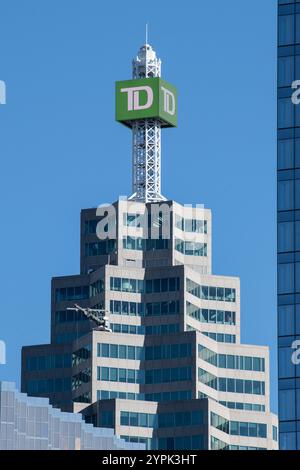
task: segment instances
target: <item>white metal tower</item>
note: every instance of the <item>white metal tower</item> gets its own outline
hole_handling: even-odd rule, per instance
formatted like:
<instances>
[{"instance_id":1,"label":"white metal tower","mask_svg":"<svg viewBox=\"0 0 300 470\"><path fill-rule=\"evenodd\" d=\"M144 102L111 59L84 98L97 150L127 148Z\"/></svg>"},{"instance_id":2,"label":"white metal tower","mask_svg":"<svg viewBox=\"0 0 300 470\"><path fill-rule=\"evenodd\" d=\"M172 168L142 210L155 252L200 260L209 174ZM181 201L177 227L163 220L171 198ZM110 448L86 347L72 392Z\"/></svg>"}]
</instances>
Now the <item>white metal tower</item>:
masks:
<instances>
[{"instance_id":1,"label":"white metal tower","mask_svg":"<svg viewBox=\"0 0 300 470\"><path fill-rule=\"evenodd\" d=\"M133 155L132 157L133 165L132 169L133 173L133 194L130 199L145 202L157 202L165 199L161 194L161 121L154 119L143 119L134 121L132 125L133 143ZM149 44L145 44L140 49L137 56L133 61L133 79L138 79L154 77L161 77L161 60L156 57L156 53Z\"/></svg>"}]
</instances>

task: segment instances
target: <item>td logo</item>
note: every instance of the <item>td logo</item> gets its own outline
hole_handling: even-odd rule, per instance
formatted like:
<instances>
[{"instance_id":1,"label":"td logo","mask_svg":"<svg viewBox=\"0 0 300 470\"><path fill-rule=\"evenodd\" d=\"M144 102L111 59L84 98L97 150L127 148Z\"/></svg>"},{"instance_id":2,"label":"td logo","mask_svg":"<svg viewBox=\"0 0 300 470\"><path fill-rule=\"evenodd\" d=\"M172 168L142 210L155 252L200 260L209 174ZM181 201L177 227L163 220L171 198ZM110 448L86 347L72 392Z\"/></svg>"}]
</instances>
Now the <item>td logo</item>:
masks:
<instances>
[{"instance_id":1,"label":"td logo","mask_svg":"<svg viewBox=\"0 0 300 470\"><path fill-rule=\"evenodd\" d=\"M151 78L125 81L116 83L116 120L130 127L132 121L149 118L157 119L161 122L162 126L169 127L177 126L177 93L175 88L170 84L157 77Z\"/></svg>"},{"instance_id":2,"label":"td logo","mask_svg":"<svg viewBox=\"0 0 300 470\"><path fill-rule=\"evenodd\" d=\"M151 87L149 86L140 86L138 87L134 87L122 88L121 91L123 93L127 93L128 97L128 103L127 107L128 111L137 110L147 109L152 107L153 101L153 92ZM140 102L140 92L146 92L147 96L147 99L145 104L141 105Z\"/></svg>"}]
</instances>

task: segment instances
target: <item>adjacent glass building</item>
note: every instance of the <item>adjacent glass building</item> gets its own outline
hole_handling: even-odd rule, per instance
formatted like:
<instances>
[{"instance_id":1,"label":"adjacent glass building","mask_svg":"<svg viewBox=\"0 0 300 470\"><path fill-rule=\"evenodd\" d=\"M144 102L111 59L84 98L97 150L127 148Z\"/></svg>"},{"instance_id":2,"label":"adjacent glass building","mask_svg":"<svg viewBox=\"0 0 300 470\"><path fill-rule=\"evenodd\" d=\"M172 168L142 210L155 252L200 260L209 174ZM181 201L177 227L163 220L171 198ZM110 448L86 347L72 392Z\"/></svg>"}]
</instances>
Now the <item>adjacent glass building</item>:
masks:
<instances>
[{"instance_id":1,"label":"adjacent glass building","mask_svg":"<svg viewBox=\"0 0 300 470\"><path fill-rule=\"evenodd\" d=\"M292 104L292 95L295 90L292 86L293 82L300 79L300 1L284 0L279 0L278 11L278 161L277 165L278 189L277 219L278 223L278 342L279 364L279 401L280 449L300 449L300 366L293 363L292 356L295 351L293 347L294 340L300 340L300 105Z\"/></svg>"},{"instance_id":2,"label":"adjacent glass building","mask_svg":"<svg viewBox=\"0 0 300 470\"><path fill-rule=\"evenodd\" d=\"M13 382L0 382L0 450L115 450L142 450L144 446L136 443L132 444L118 438L111 429L96 427L85 422L80 414L63 412L50 406L48 398L36 398L17 391Z\"/></svg>"},{"instance_id":3,"label":"adjacent glass building","mask_svg":"<svg viewBox=\"0 0 300 470\"><path fill-rule=\"evenodd\" d=\"M101 427L111 428L129 443L145 443L148 449L178 449L194 450L205 449L252 450L277 448L277 418L270 410L269 353L268 347L242 344L240 337L240 283L238 278L212 274L212 224L211 211L202 207L185 206L164 198L158 202L130 199L119 200L107 208L108 214L100 215L96 208L86 209L81 212L81 239L80 274L52 279L51 296L51 343L43 345L24 347L22 353L22 390L34 396L47 396L52 404L66 411L81 412L87 421ZM138 167L137 197L142 193L146 141L149 160L156 154L156 166L147 165L150 197L159 197L159 176L157 180L157 194L151 190L151 178L159 166L160 137L159 122L145 122L134 127L134 164ZM83 307L106 309L112 331L102 331L79 312L68 310L76 303ZM150 45L143 45L133 68L145 76L145 61L161 67ZM107 227L108 239L99 237L99 224Z\"/></svg>"}]
</instances>

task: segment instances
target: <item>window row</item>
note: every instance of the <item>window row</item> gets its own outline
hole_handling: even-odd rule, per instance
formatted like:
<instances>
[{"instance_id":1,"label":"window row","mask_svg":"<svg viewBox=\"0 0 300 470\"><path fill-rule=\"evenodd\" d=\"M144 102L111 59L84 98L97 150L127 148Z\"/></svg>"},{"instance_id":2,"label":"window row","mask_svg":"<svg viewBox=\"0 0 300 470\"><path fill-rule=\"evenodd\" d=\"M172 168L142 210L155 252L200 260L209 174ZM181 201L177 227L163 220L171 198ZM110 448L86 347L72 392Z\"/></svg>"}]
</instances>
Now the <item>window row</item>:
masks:
<instances>
[{"instance_id":1,"label":"window row","mask_svg":"<svg viewBox=\"0 0 300 470\"><path fill-rule=\"evenodd\" d=\"M204 300L213 300L217 301L236 302L236 290L233 288L216 287L208 286L204 286L200 285L193 281L187 278L187 292L188 292L197 297Z\"/></svg>"},{"instance_id":2,"label":"window row","mask_svg":"<svg viewBox=\"0 0 300 470\"><path fill-rule=\"evenodd\" d=\"M72 391L76 390L82 385L90 382L91 380L91 368L86 368L73 376L72 379Z\"/></svg>"},{"instance_id":3,"label":"window row","mask_svg":"<svg viewBox=\"0 0 300 470\"><path fill-rule=\"evenodd\" d=\"M199 344L198 347L198 357L211 364L217 367L222 368L242 370L257 371L261 372L265 371L265 358L247 356L231 355L223 354L219 354Z\"/></svg>"},{"instance_id":4,"label":"window row","mask_svg":"<svg viewBox=\"0 0 300 470\"><path fill-rule=\"evenodd\" d=\"M261 412L265 412L265 405L249 403L240 402L220 401L219 402L220 404L228 408L233 409L249 411ZM198 399L208 398L210 397L206 394L202 392L198 392Z\"/></svg>"},{"instance_id":5,"label":"window row","mask_svg":"<svg viewBox=\"0 0 300 470\"><path fill-rule=\"evenodd\" d=\"M242 422L234 421L230 421L212 412L211 413L211 425L217 429L227 434L231 435L251 437L266 438L267 436L267 425L263 423Z\"/></svg>"},{"instance_id":6,"label":"window row","mask_svg":"<svg viewBox=\"0 0 300 470\"><path fill-rule=\"evenodd\" d=\"M236 402L232 402L220 401L219 403L231 409L260 412L265 412L265 405L249 403Z\"/></svg>"},{"instance_id":7,"label":"window row","mask_svg":"<svg viewBox=\"0 0 300 470\"><path fill-rule=\"evenodd\" d=\"M217 342L226 343L236 343L236 335L231 334L217 333L209 332L205 332L201 331L202 334ZM189 325L188 326L188 330L194 330L194 328Z\"/></svg>"},{"instance_id":8,"label":"window row","mask_svg":"<svg viewBox=\"0 0 300 470\"><path fill-rule=\"evenodd\" d=\"M298 179L295 180L291 179L289 180L278 181L277 186L278 190L277 195L277 200L278 204L277 205L278 211L282 211L295 210L300 209L300 180ZM299 108L300 110L300 105Z\"/></svg>"},{"instance_id":9,"label":"window row","mask_svg":"<svg viewBox=\"0 0 300 470\"><path fill-rule=\"evenodd\" d=\"M278 170L285 170L289 169L300 168L300 139L296 138L295 140L291 139L287 139L278 141ZM300 55L299 60L300 62Z\"/></svg>"},{"instance_id":10,"label":"window row","mask_svg":"<svg viewBox=\"0 0 300 470\"><path fill-rule=\"evenodd\" d=\"M198 308L189 302L187 300L186 305L187 313L190 317L194 318L203 323L214 323L230 325L235 325L236 320L236 316L235 312L231 311L218 310L210 309L206 309Z\"/></svg>"},{"instance_id":11,"label":"window row","mask_svg":"<svg viewBox=\"0 0 300 470\"><path fill-rule=\"evenodd\" d=\"M110 326L113 332L120 333L132 334L149 335L162 335L167 334L178 333L180 328L178 323L174 324L151 325L147 326L141 325L131 325L125 324L111 323Z\"/></svg>"},{"instance_id":12,"label":"window row","mask_svg":"<svg viewBox=\"0 0 300 470\"><path fill-rule=\"evenodd\" d=\"M107 255L111 253L116 252L117 247L116 240L114 239L105 239L107 240L103 240L96 242L85 243L85 256L88 257L94 256Z\"/></svg>"},{"instance_id":13,"label":"window row","mask_svg":"<svg viewBox=\"0 0 300 470\"><path fill-rule=\"evenodd\" d=\"M97 380L106 381L130 383L144 384L167 383L178 381L191 381L191 367L168 368L164 369L160 369L142 370L119 368L97 367Z\"/></svg>"},{"instance_id":14,"label":"window row","mask_svg":"<svg viewBox=\"0 0 300 470\"><path fill-rule=\"evenodd\" d=\"M174 359L187 357L191 357L191 343L171 344L164 344L156 346L149 346L143 347L126 345L122 345L103 343L97 343L97 353L98 357L125 359L136 360L151 360Z\"/></svg>"},{"instance_id":15,"label":"window row","mask_svg":"<svg viewBox=\"0 0 300 470\"><path fill-rule=\"evenodd\" d=\"M203 424L203 412L199 410L193 410L195 411L178 412L162 413L156 414L121 411L120 418L120 424L123 426L135 426L139 427L160 428L191 426L199 425Z\"/></svg>"},{"instance_id":16,"label":"window row","mask_svg":"<svg viewBox=\"0 0 300 470\"><path fill-rule=\"evenodd\" d=\"M128 236L123 238L123 249L143 251L148 251L165 249L169 249L169 239L163 238L152 239L148 238L146 239L139 237Z\"/></svg>"},{"instance_id":17,"label":"window row","mask_svg":"<svg viewBox=\"0 0 300 470\"><path fill-rule=\"evenodd\" d=\"M153 393L149 393L145 394L145 400L148 401L158 401L156 402L165 401L187 400L189 400L192 398L192 394L190 390L178 390L174 391L161 392Z\"/></svg>"},{"instance_id":18,"label":"window row","mask_svg":"<svg viewBox=\"0 0 300 470\"><path fill-rule=\"evenodd\" d=\"M250 446L230 445L213 436L211 436L211 450L224 450L245 451L249 451L247 450L256 451L267 450L267 448L256 447Z\"/></svg>"},{"instance_id":19,"label":"window row","mask_svg":"<svg viewBox=\"0 0 300 470\"><path fill-rule=\"evenodd\" d=\"M180 229L181 231L193 233L207 233L207 220L193 219L184 218L175 213L175 224L176 228Z\"/></svg>"},{"instance_id":20,"label":"window row","mask_svg":"<svg viewBox=\"0 0 300 470\"><path fill-rule=\"evenodd\" d=\"M158 230L162 231L163 226L164 230L169 232L170 228L170 217L171 211L167 207L167 211L159 211L153 214L145 212L144 214L132 213L123 213L123 225L129 227L142 228L149 231L148 233Z\"/></svg>"},{"instance_id":21,"label":"window row","mask_svg":"<svg viewBox=\"0 0 300 470\"><path fill-rule=\"evenodd\" d=\"M152 401L159 402L164 401L168 401L191 400L192 394L190 390L184 390L153 393L147 394L116 391L98 390L97 393L97 400L117 399L115 398L133 400Z\"/></svg>"},{"instance_id":22,"label":"window row","mask_svg":"<svg viewBox=\"0 0 300 470\"><path fill-rule=\"evenodd\" d=\"M71 378L54 378L56 379L51 379L29 380L27 383L27 390L26 390L28 394L39 394L63 392L67 392L71 390Z\"/></svg>"},{"instance_id":23,"label":"window row","mask_svg":"<svg viewBox=\"0 0 300 470\"><path fill-rule=\"evenodd\" d=\"M278 235L277 239L278 247L278 253L291 252L296 251L300 251L300 222L298 221L295 222L290 221L286 222L281 222L277 224L278 230Z\"/></svg>"},{"instance_id":24,"label":"window row","mask_svg":"<svg viewBox=\"0 0 300 470\"><path fill-rule=\"evenodd\" d=\"M134 316L156 316L176 314L180 313L180 304L179 300L166 301L162 302L143 303L131 302L115 300L110 300L110 312L113 314L127 315Z\"/></svg>"},{"instance_id":25,"label":"window row","mask_svg":"<svg viewBox=\"0 0 300 470\"><path fill-rule=\"evenodd\" d=\"M88 319L83 313L79 311L66 310L62 310L60 311L56 311L55 314L55 323L57 324L69 322L75 322L88 321Z\"/></svg>"},{"instance_id":26,"label":"window row","mask_svg":"<svg viewBox=\"0 0 300 470\"><path fill-rule=\"evenodd\" d=\"M178 291L180 288L180 277L163 278L161 279L139 280L126 278L112 277L110 279L110 290L115 291L125 292L140 293L157 293Z\"/></svg>"},{"instance_id":27,"label":"window row","mask_svg":"<svg viewBox=\"0 0 300 470\"><path fill-rule=\"evenodd\" d=\"M200 368L198 370L198 380L202 383L218 391L224 392L248 394L265 395L265 382L261 381L254 381L250 380L229 378L221 377L217 377L210 373Z\"/></svg>"},{"instance_id":28,"label":"window row","mask_svg":"<svg viewBox=\"0 0 300 470\"><path fill-rule=\"evenodd\" d=\"M298 14L294 15L291 14L287 15L282 15L278 17L278 46L285 46L300 43L300 15Z\"/></svg>"},{"instance_id":29,"label":"window row","mask_svg":"<svg viewBox=\"0 0 300 470\"><path fill-rule=\"evenodd\" d=\"M278 294L287 294L296 292L300 292L300 261L295 263L288 263L278 264L278 275L277 279L278 283Z\"/></svg>"},{"instance_id":30,"label":"window row","mask_svg":"<svg viewBox=\"0 0 300 470\"><path fill-rule=\"evenodd\" d=\"M205 243L200 242L184 241L179 239L175 239L175 250L185 255L192 256L202 256L206 257L207 255L207 244Z\"/></svg>"},{"instance_id":31,"label":"window row","mask_svg":"<svg viewBox=\"0 0 300 470\"><path fill-rule=\"evenodd\" d=\"M300 303L295 305L286 305L278 307L278 336L291 336L300 335Z\"/></svg>"},{"instance_id":32,"label":"window row","mask_svg":"<svg viewBox=\"0 0 300 470\"><path fill-rule=\"evenodd\" d=\"M54 355L52 354L44 356L32 356L26 358L26 370L30 371L45 370L57 368L68 368L72 366L71 354L56 354Z\"/></svg>"},{"instance_id":33,"label":"window row","mask_svg":"<svg viewBox=\"0 0 300 470\"><path fill-rule=\"evenodd\" d=\"M145 444L147 450L153 450L191 450L200 450L204 449L204 440L203 435L183 436L174 437L152 438L153 439L136 436L131 436L121 435L120 437L127 442L136 443L140 443Z\"/></svg>"},{"instance_id":34,"label":"window row","mask_svg":"<svg viewBox=\"0 0 300 470\"><path fill-rule=\"evenodd\" d=\"M127 392L115 391L101 390L97 390L97 400L117 399L117 398L121 399L134 400L140 400L144 401L145 399L145 395L141 393L135 393Z\"/></svg>"},{"instance_id":35,"label":"window row","mask_svg":"<svg viewBox=\"0 0 300 470\"><path fill-rule=\"evenodd\" d=\"M74 340L78 340L78 338L84 335L88 332L90 331L89 327L88 329L80 330L75 332L71 332L67 333L57 334L55 338L55 342L58 344L70 343L74 341Z\"/></svg>"},{"instance_id":36,"label":"window row","mask_svg":"<svg viewBox=\"0 0 300 470\"><path fill-rule=\"evenodd\" d=\"M78 287L57 288L56 291L56 302L68 301L75 300L80 300L89 299L90 295L90 286L76 286Z\"/></svg>"},{"instance_id":37,"label":"window row","mask_svg":"<svg viewBox=\"0 0 300 470\"><path fill-rule=\"evenodd\" d=\"M300 56L289 56L285 57L278 57L278 87L291 87L292 82L297 79L300 75Z\"/></svg>"}]
</instances>

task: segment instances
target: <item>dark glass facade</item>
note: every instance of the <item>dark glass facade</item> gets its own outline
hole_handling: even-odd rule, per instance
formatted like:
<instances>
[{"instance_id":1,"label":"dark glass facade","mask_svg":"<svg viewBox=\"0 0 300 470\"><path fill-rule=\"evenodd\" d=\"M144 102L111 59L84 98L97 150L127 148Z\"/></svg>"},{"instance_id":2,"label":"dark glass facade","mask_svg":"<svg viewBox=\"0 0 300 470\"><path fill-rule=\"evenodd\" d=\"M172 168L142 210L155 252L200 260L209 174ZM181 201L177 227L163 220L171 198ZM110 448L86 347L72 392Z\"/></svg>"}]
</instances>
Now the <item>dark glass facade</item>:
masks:
<instances>
[{"instance_id":1,"label":"dark glass facade","mask_svg":"<svg viewBox=\"0 0 300 470\"><path fill-rule=\"evenodd\" d=\"M292 85L295 80L300 80L300 0L278 0L278 132L277 187L278 192L277 211L278 241L277 245L278 257L278 333L279 389L280 449L300 449L300 367L292 357L295 352L294 341L300 339L300 105L293 104L292 97L294 90Z\"/></svg>"}]
</instances>

